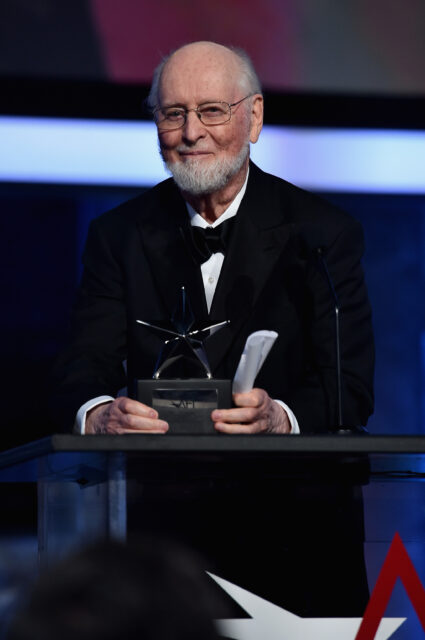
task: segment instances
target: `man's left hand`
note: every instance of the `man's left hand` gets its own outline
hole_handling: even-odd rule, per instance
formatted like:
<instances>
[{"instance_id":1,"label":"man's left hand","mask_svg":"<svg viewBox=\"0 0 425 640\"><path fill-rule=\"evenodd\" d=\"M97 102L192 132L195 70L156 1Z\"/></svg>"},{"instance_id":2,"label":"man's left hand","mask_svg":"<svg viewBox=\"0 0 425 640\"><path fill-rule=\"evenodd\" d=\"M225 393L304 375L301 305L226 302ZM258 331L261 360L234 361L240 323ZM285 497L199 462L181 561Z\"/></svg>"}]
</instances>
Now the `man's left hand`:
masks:
<instances>
[{"instance_id":1,"label":"man's left hand","mask_svg":"<svg viewBox=\"0 0 425 640\"><path fill-rule=\"evenodd\" d=\"M241 434L262 433L291 433L291 426L287 414L283 407L269 397L266 391L258 388L254 388L250 392L233 394L233 398L236 408L214 410L211 416L216 430L225 433L237 433Z\"/></svg>"}]
</instances>

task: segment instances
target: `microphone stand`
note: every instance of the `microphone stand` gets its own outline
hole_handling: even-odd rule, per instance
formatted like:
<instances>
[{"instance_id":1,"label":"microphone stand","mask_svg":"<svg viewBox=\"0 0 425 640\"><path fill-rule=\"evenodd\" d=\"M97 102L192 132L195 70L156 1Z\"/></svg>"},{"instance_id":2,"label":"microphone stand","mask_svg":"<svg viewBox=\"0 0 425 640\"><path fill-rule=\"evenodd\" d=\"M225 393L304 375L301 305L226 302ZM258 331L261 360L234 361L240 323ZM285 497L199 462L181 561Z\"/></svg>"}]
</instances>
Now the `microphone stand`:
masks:
<instances>
[{"instance_id":1,"label":"microphone stand","mask_svg":"<svg viewBox=\"0 0 425 640\"><path fill-rule=\"evenodd\" d=\"M333 300L335 323L335 347L336 369L337 397L337 407L338 417L336 433L340 435L357 433L358 434L367 434L368 432L366 428L362 426L349 427L344 425L343 414L342 374L341 367L341 350L340 327L340 311L339 300L331 277L328 268L324 255L323 248L319 246L313 249L323 273Z\"/></svg>"},{"instance_id":2,"label":"microphone stand","mask_svg":"<svg viewBox=\"0 0 425 640\"><path fill-rule=\"evenodd\" d=\"M344 427L343 418L342 382L341 363L340 336L340 310L338 297L331 277L327 266L322 247L316 247L314 250L323 272L333 300L335 324L335 347L336 369L337 395L337 411L338 415L337 430L338 433L349 433L353 430Z\"/></svg>"}]
</instances>

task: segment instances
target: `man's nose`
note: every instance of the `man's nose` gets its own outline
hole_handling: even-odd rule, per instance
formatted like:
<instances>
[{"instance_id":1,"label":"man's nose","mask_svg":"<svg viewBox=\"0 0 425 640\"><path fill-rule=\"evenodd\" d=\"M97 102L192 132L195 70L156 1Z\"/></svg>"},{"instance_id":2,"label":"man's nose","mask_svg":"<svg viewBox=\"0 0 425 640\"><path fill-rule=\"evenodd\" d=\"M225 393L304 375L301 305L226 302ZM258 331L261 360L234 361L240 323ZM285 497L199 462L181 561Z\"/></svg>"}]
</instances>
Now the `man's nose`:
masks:
<instances>
[{"instance_id":1,"label":"man's nose","mask_svg":"<svg viewBox=\"0 0 425 640\"><path fill-rule=\"evenodd\" d=\"M187 112L186 121L183 127L183 136L187 141L193 142L200 138L204 137L206 133L206 129L205 126L200 119L198 114L195 110L191 110Z\"/></svg>"}]
</instances>

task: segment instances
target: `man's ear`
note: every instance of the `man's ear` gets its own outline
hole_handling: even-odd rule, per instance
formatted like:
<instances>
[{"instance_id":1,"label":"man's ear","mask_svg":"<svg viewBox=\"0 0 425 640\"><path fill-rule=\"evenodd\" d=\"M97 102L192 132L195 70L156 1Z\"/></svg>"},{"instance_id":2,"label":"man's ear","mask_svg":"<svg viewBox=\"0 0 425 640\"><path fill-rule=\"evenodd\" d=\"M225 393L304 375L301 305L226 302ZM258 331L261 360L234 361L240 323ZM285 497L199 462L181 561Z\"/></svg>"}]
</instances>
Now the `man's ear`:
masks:
<instances>
[{"instance_id":1,"label":"man's ear","mask_svg":"<svg viewBox=\"0 0 425 640\"><path fill-rule=\"evenodd\" d=\"M250 142L256 143L260 134L263 124L263 111L264 107L263 96L260 94L255 94L253 97L251 112L251 123L250 138Z\"/></svg>"}]
</instances>

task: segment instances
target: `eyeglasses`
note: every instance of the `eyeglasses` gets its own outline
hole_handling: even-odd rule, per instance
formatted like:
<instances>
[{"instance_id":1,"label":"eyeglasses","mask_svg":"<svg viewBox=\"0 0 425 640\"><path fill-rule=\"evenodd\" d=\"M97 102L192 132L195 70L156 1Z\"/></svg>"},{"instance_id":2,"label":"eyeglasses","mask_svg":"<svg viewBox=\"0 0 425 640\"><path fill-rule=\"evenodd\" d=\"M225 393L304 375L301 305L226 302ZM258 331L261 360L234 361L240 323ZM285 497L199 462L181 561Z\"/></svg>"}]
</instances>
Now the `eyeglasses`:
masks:
<instances>
[{"instance_id":1,"label":"eyeglasses","mask_svg":"<svg viewBox=\"0 0 425 640\"><path fill-rule=\"evenodd\" d=\"M187 116L190 111L194 111L202 123L207 126L211 126L223 124L229 121L232 115L232 107L236 106L254 94L251 94L232 104L223 101L213 102L206 102L193 109L172 106L163 108L157 107L153 112L154 119L159 131L169 131L181 128L184 126L187 120Z\"/></svg>"}]
</instances>

